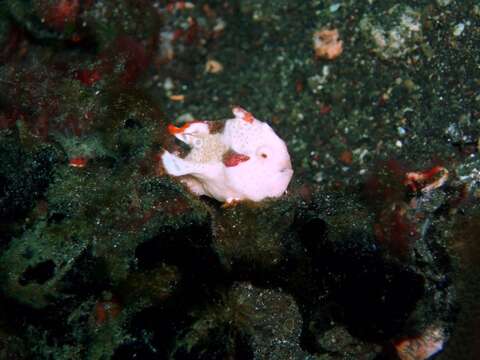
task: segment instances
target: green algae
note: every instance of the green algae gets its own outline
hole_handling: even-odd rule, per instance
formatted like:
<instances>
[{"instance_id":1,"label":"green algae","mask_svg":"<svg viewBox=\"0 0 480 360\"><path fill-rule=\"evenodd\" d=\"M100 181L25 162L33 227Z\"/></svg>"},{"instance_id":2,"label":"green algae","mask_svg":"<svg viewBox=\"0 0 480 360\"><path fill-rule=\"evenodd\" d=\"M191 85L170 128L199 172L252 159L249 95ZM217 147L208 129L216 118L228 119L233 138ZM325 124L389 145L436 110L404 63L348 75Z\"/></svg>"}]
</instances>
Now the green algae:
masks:
<instances>
[{"instance_id":1,"label":"green algae","mask_svg":"<svg viewBox=\"0 0 480 360\"><path fill-rule=\"evenodd\" d=\"M0 134L1 138L0 147L0 160L2 164L0 171L0 176L3 189L0 199L0 216L5 220L10 219L14 219L27 211L31 208L35 201L42 197L51 180L52 172L54 166L61 158L61 153L55 147L44 144L35 144L29 143L22 145L20 132L15 129L8 131L4 131Z\"/></svg>"},{"instance_id":2,"label":"green algae","mask_svg":"<svg viewBox=\"0 0 480 360\"><path fill-rule=\"evenodd\" d=\"M40 308L46 306L49 302L54 300L55 296L59 291L59 282L65 274L73 265L73 261L85 248L87 244L85 237L89 235L82 223L77 223L73 221L57 226L47 227L45 222L39 222L33 230L25 233L20 239L13 239L11 246L2 254L2 274L6 277L2 278L2 289L21 302ZM31 279L25 275L29 272L35 272L34 268L37 267L37 272L41 272L39 268L46 265L50 268L45 277ZM71 230L77 228L77 232Z\"/></svg>"},{"instance_id":3,"label":"green algae","mask_svg":"<svg viewBox=\"0 0 480 360\"><path fill-rule=\"evenodd\" d=\"M459 293L459 309L458 328L453 332L451 340L443 356L445 358L459 359L466 356L467 357L476 356L476 349L472 346L465 346L465 344L475 343L474 335L478 320L479 308L476 301L477 297L480 292L478 274L479 274L478 263L479 265L478 257L480 253L476 239L479 212L478 205L467 212L466 216L459 219L454 228L454 233L451 239L454 248L459 250L452 253L458 262L461 270L457 275L458 285L457 290Z\"/></svg>"},{"instance_id":4,"label":"green algae","mask_svg":"<svg viewBox=\"0 0 480 360\"><path fill-rule=\"evenodd\" d=\"M293 299L279 290L268 290L256 288L247 283L235 283L229 292L224 295L218 303L211 305L204 311L199 311L192 313L193 322L184 334L180 335L176 345L170 356L171 360L183 357L204 359L211 355L217 358L267 358L276 359L295 358L312 359L315 358L303 352L299 345L302 322L298 309Z\"/></svg>"},{"instance_id":5,"label":"green algae","mask_svg":"<svg viewBox=\"0 0 480 360\"><path fill-rule=\"evenodd\" d=\"M259 205L240 205L233 208L227 209L216 215L213 224L213 247L227 269L240 267L244 273L258 269L273 269L279 265L286 253L286 234L293 221L294 213L294 205L293 201L267 201Z\"/></svg>"}]
</instances>

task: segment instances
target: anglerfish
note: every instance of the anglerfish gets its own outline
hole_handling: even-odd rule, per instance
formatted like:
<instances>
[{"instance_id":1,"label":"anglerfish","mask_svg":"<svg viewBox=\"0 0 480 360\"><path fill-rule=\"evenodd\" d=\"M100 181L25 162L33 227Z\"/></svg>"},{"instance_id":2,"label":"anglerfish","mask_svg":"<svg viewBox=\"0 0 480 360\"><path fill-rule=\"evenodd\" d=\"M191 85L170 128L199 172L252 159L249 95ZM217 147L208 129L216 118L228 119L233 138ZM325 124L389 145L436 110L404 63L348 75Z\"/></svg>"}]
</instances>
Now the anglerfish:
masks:
<instances>
[{"instance_id":1,"label":"anglerfish","mask_svg":"<svg viewBox=\"0 0 480 360\"><path fill-rule=\"evenodd\" d=\"M266 198L276 198L284 194L293 175L292 165L286 144L267 123L257 119L249 112L239 107L234 107L233 112L234 118L225 121L222 129L218 130L218 122L202 121L195 121L187 123L180 127L169 125L168 129L170 133L190 147L190 151L184 159L165 150L160 159L167 173L181 179L193 193L212 197L222 202L230 203L243 200L260 201Z\"/></svg>"}]
</instances>

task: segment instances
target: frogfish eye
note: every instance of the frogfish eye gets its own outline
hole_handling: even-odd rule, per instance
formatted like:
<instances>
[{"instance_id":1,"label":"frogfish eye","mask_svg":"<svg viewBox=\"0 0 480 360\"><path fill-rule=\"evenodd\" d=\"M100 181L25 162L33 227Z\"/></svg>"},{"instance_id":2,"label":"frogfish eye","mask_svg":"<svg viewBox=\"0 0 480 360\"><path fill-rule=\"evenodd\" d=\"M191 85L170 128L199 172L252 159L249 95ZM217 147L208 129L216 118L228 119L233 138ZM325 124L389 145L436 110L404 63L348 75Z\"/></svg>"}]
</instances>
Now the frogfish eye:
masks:
<instances>
[{"instance_id":1,"label":"frogfish eye","mask_svg":"<svg viewBox=\"0 0 480 360\"><path fill-rule=\"evenodd\" d=\"M266 146L263 146L258 149L257 150L257 156L263 159L265 159L269 158L271 153L270 148Z\"/></svg>"}]
</instances>

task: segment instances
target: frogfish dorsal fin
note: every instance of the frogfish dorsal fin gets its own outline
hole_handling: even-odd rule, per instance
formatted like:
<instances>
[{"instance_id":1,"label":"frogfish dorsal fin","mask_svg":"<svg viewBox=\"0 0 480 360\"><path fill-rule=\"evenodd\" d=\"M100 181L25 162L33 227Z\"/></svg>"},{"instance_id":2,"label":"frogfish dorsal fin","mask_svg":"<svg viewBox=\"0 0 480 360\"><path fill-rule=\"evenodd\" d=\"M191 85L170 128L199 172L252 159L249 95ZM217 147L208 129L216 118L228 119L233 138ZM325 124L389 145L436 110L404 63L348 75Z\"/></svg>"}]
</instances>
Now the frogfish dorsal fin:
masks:
<instances>
[{"instance_id":1,"label":"frogfish dorsal fin","mask_svg":"<svg viewBox=\"0 0 480 360\"><path fill-rule=\"evenodd\" d=\"M248 123L253 123L254 117L251 113L247 111L240 107L234 107L232 110L233 113L236 118L239 118L247 122Z\"/></svg>"}]
</instances>

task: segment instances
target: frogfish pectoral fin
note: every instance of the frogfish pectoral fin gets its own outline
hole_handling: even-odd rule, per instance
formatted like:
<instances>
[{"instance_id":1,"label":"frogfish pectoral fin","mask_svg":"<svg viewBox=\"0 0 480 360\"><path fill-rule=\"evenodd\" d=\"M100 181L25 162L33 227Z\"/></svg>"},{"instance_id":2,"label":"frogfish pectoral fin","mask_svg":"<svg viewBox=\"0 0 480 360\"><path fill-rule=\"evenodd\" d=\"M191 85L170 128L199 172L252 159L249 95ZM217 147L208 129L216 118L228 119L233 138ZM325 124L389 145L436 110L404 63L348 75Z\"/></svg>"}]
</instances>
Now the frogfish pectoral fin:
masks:
<instances>
[{"instance_id":1,"label":"frogfish pectoral fin","mask_svg":"<svg viewBox=\"0 0 480 360\"><path fill-rule=\"evenodd\" d=\"M168 174L175 176L180 176L188 174L193 170L188 162L174 155L167 151L165 151L161 157L162 163L164 167Z\"/></svg>"}]
</instances>

